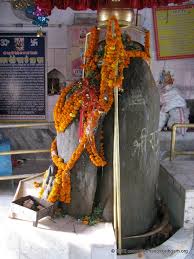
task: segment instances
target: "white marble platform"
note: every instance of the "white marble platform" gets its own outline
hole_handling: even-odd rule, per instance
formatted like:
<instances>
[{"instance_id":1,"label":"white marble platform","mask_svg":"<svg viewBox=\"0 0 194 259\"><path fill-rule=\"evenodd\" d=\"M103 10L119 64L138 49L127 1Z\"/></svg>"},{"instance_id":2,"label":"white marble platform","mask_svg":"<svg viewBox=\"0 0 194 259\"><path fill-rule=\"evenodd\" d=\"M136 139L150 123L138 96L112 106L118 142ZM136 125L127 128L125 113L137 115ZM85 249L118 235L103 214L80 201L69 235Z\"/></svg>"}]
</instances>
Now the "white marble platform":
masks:
<instances>
[{"instance_id":1,"label":"white marble platform","mask_svg":"<svg viewBox=\"0 0 194 259\"><path fill-rule=\"evenodd\" d=\"M177 227L183 227L187 229L194 227L194 161L162 161L161 166L159 178L159 191L162 198L167 205L169 209L172 220L172 224L173 224Z\"/></svg>"},{"instance_id":2,"label":"white marble platform","mask_svg":"<svg viewBox=\"0 0 194 259\"><path fill-rule=\"evenodd\" d=\"M128 255L118 256L119 259L184 259L194 259L194 244L193 239L194 217L194 161L162 161L161 163L159 179L159 191L162 198L168 207L172 224L176 227L180 228L172 237L161 245L156 248L134 254Z\"/></svg>"},{"instance_id":3,"label":"white marble platform","mask_svg":"<svg viewBox=\"0 0 194 259\"><path fill-rule=\"evenodd\" d=\"M60 218L52 222L49 218L47 218L40 220L37 228L33 227L31 223L19 220L6 218L0 225L1 232L0 239L0 248L1 254L3 254L5 259L64 259L75 259L79 258L84 259L97 259L101 258L110 259L115 259L117 255L112 252L116 245L113 231L112 224L108 223L100 223L94 226L89 227L68 216L64 218Z\"/></svg>"},{"instance_id":4,"label":"white marble platform","mask_svg":"<svg viewBox=\"0 0 194 259\"><path fill-rule=\"evenodd\" d=\"M5 183L0 182L0 258L3 259L79 259L98 259L102 258L107 259L116 259L116 253L111 252L116 249L116 243L112 225L111 223L100 223L94 226L89 226L85 225L73 218L68 216L64 218L59 218L53 221L49 217L40 220L37 228L33 227L31 222L8 218L10 204L13 199L16 190L11 190L11 186L9 182Z\"/></svg>"},{"instance_id":5,"label":"white marble platform","mask_svg":"<svg viewBox=\"0 0 194 259\"><path fill-rule=\"evenodd\" d=\"M118 259L183 259L187 257L192 247L193 233L193 229L186 229L182 228L176 232L173 236L161 245L153 249L143 251L135 254L118 256ZM194 257L190 257L193 259Z\"/></svg>"},{"instance_id":6,"label":"white marble platform","mask_svg":"<svg viewBox=\"0 0 194 259\"><path fill-rule=\"evenodd\" d=\"M33 227L32 223L14 219L7 218L9 206L14 194L6 190L2 192L0 187L0 228L1 232L0 239L0 253L4 256L2 259L56 259L102 259L158 259L194 259L194 243L192 244L193 237L194 217L194 171L193 162L183 161L172 161L174 162L163 161L161 168L159 180L159 189L169 208L174 225L181 228L172 237L160 246L150 250L140 252L135 254L118 256L116 254L116 244L112 224L108 223L101 223L92 227L87 226L68 216L58 219L54 222L47 218L41 220L37 228Z\"/></svg>"}]
</instances>

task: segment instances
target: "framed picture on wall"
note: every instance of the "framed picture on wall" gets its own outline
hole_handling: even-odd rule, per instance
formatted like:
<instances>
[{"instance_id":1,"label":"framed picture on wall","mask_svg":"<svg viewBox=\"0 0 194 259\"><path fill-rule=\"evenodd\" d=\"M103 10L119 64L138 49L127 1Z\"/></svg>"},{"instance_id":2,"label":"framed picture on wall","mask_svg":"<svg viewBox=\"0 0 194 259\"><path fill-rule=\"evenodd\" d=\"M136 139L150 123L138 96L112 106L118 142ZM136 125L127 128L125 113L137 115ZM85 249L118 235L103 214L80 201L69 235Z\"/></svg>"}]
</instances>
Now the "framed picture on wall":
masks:
<instances>
[{"instance_id":1,"label":"framed picture on wall","mask_svg":"<svg viewBox=\"0 0 194 259\"><path fill-rule=\"evenodd\" d=\"M187 58L194 58L194 32L193 34L194 26L194 5L186 5L184 6L174 6L158 8L153 8L153 15L155 35L155 39L157 55L158 60L176 59Z\"/></svg>"}]
</instances>

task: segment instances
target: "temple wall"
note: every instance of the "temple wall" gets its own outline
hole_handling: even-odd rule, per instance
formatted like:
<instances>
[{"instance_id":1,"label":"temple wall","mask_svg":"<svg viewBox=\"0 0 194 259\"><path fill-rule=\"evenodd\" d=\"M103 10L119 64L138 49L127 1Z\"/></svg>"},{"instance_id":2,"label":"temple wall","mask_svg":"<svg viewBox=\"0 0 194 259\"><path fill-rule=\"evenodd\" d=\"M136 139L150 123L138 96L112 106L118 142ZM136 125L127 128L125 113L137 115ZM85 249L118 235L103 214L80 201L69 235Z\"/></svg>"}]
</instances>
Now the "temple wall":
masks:
<instances>
[{"instance_id":1,"label":"temple wall","mask_svg":"<svg viewBox=\"0 0 194 259\"><path fill-rule=\"evenodd\" d=\"M158 61L156 57L156 50L154 34L154 30L152 13L152 9L146 8L140 11L141 17L141 25L150 30L151 34L151 69L153 74L156 81L158 80L160 71L164 68L172 70L175 79L175 83L181 92L183 96L187 99L194 99L194 59L192 58L182 59L178 59L162 61Z\"/></svg>"},{"instance_id":2,"label":"temple wall","mask_svg":"<svg viewBox=\"0 0 194 259\"><path fill-rule=\"evenodd\" d=\"M68 29L68 26L73 24L74 20L74 12L70 9L64 11L55 9L50 17L49 26L52 26L43 30L47 33L47 73L55 68L64 75L65 81L67 84L71 79L70 62L69 56L75 50L72 47L72 43ZM146 28L150 30L151 34L151 69L155 79L157 82L159 75L160 71L164 68L172 70L175 78L175 82L177 86L180 90L186 99L194 99L194 58L186 59L182 59L162 61L158 61L156 58L156 49L155 44L153 24L152 9L145 8L147 9L140 10L139 13L141 17L140 21L142 25ZM30 25L30 21L25 21L20 19L15 16L10 8L10 3L3 1L0 4L0 9L6 10L2 13L0 20L0 32L4 31L8 32L25 31L37 31L32 27ZM53 120L52 111L55 103L58 97L57 94L53 96L48 96L47 100L48 104L48 120L51 121ZM16 28L15 24L22 24L25 26L22 28ZM58 27L57 24L64 24L60 27Z\"/></svg>"}]
</instances>

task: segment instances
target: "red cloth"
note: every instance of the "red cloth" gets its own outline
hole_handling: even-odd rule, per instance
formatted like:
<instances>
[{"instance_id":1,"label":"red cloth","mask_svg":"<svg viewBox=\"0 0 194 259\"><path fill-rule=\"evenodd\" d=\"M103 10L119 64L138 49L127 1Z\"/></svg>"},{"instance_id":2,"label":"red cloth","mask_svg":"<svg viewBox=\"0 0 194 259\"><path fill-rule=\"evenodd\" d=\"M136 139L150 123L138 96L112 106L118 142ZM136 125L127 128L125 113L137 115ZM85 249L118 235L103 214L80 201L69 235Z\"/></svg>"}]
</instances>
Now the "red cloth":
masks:
<instances>
[{"instance_id":1,"label":"red cloth","mask_svg":"<svg viewBox=\"0 0 194 259\"><path fill-rule=\"evenodd\" d=\"M142 9L146 7L149 8L162 6L166 6L170 3L174 3L179 4L185 1L181 0L125 0L126 4L127 2L130 8L141 9Z\"/></svg>"},{"instance_id":2,"label":"red cloth","mask_svg":"<svg viewBox=\"0 0 194 259\"><path fill-rule=\"evenodd\" d=\"M55 6L60 9L65 9L68 7L72 8L74 10L84 10L88 9L97 10L100 6L100 8L110 6L111 0L60 0L36 0L36 4L42 9L50 15L52 10ZM169 3L173 3L180 4L186 0L121 0L119 5L123 7L125 7L137 9L141 9L147 7L149 8L168 5Z\"/></svg>"},{"instance_id":3,"label":"red cloth","mask_svg":"<svg viewBox=\"0 0 194 259\"><path fill-rule=\"evenodd\" d=\"M54 7L53 1L51 0L35 0L35 4L44 11L46 11L44 12L48 15L50 15L52 10Z\"/></svg>"}]
</instances>

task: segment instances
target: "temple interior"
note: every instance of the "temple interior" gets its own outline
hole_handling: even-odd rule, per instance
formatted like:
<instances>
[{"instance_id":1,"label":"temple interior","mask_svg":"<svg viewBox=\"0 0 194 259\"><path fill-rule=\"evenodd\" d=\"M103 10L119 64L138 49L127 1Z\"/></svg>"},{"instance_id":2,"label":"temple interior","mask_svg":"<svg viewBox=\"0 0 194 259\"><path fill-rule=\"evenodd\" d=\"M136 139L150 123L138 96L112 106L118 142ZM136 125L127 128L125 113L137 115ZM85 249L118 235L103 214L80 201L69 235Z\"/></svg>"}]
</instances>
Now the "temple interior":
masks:
<instances>
[{"instance_id":1,"label":"temple interior","mask_svg":"<svg viewBox=\"0 0 194 259\"><path fill-rule=\"evenodd\" d=\"M194 259L194 144L194 1L174 0L88 0L72 1L56 0L0 0L0 249L3 259L135 259L139 258L152 259Z\"/></svg>"}]
</instances>

